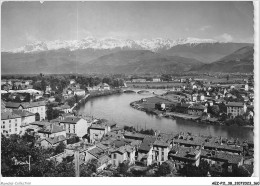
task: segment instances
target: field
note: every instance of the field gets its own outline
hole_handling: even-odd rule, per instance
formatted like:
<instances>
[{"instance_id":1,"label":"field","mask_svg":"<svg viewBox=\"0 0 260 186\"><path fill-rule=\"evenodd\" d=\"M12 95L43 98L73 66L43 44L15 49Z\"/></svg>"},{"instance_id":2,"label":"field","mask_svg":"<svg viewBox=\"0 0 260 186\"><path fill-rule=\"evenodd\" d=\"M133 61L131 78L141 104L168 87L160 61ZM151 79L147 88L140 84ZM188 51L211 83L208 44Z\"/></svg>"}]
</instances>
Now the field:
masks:
<instances>
[{"instance_id":1,"label":"field","mask_svg":"<svg viewBox=\"0 0 260 186\"><path fill-rule=\"evenodd\" d=\"M172 102L166 100L158 97L149 97L151 98L146 98L146 102L142 102L138 103L138 105L144 108L151 109L155 109L155 104L159 102L162 102L166 104L167 106L167 104L171 104Z\"/></svg>"}]
</instances>

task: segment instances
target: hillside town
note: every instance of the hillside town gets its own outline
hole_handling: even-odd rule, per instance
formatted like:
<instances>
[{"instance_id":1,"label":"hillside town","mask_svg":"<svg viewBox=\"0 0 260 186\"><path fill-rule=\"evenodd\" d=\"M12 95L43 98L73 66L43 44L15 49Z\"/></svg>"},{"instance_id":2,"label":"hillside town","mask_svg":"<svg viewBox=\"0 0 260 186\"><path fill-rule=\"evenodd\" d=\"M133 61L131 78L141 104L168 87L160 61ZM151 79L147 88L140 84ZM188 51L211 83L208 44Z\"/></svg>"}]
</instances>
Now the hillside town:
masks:
<instances>
[{"instance_id":1,"label":"hillside town","mask_svg":"<svg viewBox=\"0 0 260 186\"><path fill-rule=\"evenodd\" d=\"M37 150L44 150L46 154L43 161L52 162L56 165L63 164L70 165L74 176L189 176L193 175L204 176L249 176L253 174L254 156L254 142L249 140L229 139L219 136L203 135L180 131L170 131L166 133L151 129L136 129L135 127L123 126L117 123L101 118L95 118L89 115L82 115L77 112L77 107L82 101L83 105L91 97L113 94L131 90L126 79L106 81L109 78L103 78L103 81L92 84L84 84L84 77L76 77L67 80L44 76L40 73L36 80L14 79L2 79L1 93L2 97L1 104L1 121L2 151L7 148L2 145L19 144ZM188 78L177 78L171 82L182 83L166 89L166 93L152 97L144 98L131 104L132 107L161 116L168 117L197 120L211 124L219 123L223 125L253 126L254 116L254 104L253 79L250 77L235 85L219 84L212 84L204 79ZM12 160L7 160L8 156L1 159L3 164L2 171L3 176L12 176L21 167L36 166L39 161L36 156L29 153L22 154L18 152L13 152ZM164 84L171 81L164 81L155 76L151 82ZM84 170L91 165L95 167L92 171L88 170L88 174L83 174ZM140 85L146 81L132 79L135 85ZM57 80L56 84L48 84ZM39 176L46 176L45 172ZM30 171L25 175L31 175ZM115 81L120 82L115 85ZM31 159L27 161L29 155Z\"/></svg>"}]
</instances>

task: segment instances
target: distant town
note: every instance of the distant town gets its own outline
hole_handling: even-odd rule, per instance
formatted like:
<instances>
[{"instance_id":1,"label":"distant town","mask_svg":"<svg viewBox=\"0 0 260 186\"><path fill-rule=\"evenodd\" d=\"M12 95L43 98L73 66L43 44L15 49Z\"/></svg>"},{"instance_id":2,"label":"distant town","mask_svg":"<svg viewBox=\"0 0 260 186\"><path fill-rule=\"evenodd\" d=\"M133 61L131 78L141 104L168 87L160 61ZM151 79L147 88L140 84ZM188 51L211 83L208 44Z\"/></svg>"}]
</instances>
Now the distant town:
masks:
<instances>
[{"instance_id":1,"label":"distant town","mask_svg":"<svg viewBox=\"0 0 260 186\"><path fill-rule=\"evenodd\" d=\"M153 75L149 74L139 75L86 75L74 74L60 75L41 74L34 75L2 75L1 84L1 174L8 177L17 176L30 177L55 176L59 177L68 176L144 176L148 177L167 176L177 177L182 176L225 176L236 177L249 176L253 175L254 155L254 142L250 140L245 140L208 135L197 134L192 131L172 131L164 132L151 128L147 122L146 128L125 125L103 118L96 118L91 115L79 113L79 109L93 98L118 94L137 94L144 95L149 91L152 95L130 103L129 107L160 117L193 121L199 124L227 126L248 127L254 128L254 74L243 73L215 74L204 73L198 74L189 73Z\"/></svg>"}]
</instances>

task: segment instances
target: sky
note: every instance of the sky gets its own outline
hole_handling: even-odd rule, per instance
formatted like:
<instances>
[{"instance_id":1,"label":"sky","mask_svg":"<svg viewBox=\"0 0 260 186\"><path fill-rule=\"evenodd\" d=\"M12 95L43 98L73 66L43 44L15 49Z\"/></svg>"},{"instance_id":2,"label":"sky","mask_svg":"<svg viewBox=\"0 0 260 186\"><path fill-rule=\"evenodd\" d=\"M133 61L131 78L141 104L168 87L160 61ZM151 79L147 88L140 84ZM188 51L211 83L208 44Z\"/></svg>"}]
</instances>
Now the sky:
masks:
<instances>
[{"instance_id":1,"label":"sky","mask_svg":"<svg viewBox=\"0 0 260 186\"><path fill-rule=\"evenodd\" d=\"M180 2L173 2L169 1L165 2L148 1L144 2L105 2L100 1L98 2L46 2L42 3L38 2L3 2L1 8L1 48L8 50L17 48L36 41L69 40L82 39L91 36L98 38L102 38L111 37L123 39L146 39L161 38L174 39L192 37L204 39L212 39L229 42L253 42L254 32L254 8L252 2L243 2L239 1L235 2Z\"/></svg>"}]
</instances>

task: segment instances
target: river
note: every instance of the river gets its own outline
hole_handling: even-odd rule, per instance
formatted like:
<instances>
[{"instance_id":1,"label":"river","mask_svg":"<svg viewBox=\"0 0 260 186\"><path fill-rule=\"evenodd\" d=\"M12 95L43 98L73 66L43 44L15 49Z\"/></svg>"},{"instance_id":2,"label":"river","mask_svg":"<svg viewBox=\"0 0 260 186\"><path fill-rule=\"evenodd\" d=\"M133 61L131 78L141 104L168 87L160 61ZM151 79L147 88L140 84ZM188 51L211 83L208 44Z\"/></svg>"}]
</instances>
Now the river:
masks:
<instances>
[{"instance_id":1,"label":"river","mask_svg":"<svg viewBox=\"0 0 260 186\"><path fill-rule=\"evenodd\" d=\"M221 136L229 138L237 138L241 140L253 140L253 129L249 127L225 126L217 126L213 125L196 123L196 122L178 119L176 120L165 118L160 117L153 115L149 115L145 112L134 109L129 104L134 101L139 100L142 98L154 96L151 94L123 93L125 94L119 94L101 97L93 98L89 100L86 104L79 109L79 113L92 116L96 118L102 118L116 122L118 126L122 126L126 125L145 129L153 129L168 133L177 131L179 132L183 131L187 132L191 132L195 134L209 135L216 136Z\"/></svg>"}]
</instances>

